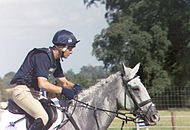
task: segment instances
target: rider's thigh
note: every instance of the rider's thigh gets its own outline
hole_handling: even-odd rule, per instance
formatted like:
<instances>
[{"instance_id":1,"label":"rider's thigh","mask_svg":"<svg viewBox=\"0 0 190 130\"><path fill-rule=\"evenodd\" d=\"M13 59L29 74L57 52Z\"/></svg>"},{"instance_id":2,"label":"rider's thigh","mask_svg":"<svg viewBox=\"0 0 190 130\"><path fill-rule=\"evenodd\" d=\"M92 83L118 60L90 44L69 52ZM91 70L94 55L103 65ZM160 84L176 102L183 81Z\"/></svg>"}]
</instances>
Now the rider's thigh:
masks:
<instances>
[{"instance_id":1,"label":"rider's thigh","mask_svg":"<svg viewBox=\"0 0 190 130\"><path fill-rule=\"evenodd\" d=\"M12 94L13 99L17 105L18 105L25 111L34 118L37 119L37 118L41 118L45 126L47 124L48 120L48 115L47 113L41 104L38 100L39 99L34 98L34 95L33 95L28 87L24 85L18 85L20 86L16 86L13 92L13 96Z\"/></svg>"}]
</instances>

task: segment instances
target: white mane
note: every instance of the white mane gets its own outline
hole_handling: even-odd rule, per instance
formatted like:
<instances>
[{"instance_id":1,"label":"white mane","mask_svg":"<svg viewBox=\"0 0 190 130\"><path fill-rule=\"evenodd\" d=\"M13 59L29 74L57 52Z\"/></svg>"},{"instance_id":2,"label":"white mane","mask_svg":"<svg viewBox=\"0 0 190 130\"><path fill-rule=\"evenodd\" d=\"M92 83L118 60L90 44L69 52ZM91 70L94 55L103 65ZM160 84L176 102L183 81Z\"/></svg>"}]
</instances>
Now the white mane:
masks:
<instances>
[{"instance_id":1,"label":"white mane","mask_svg":"<svg viewBox=\"0 0 190 130\"><path fill-rule=\"evenodd\" d=\"M95 93L93 92L98 90L98 89L102 88L102 86L106 84L111 82L112 81L122 73L118 72L114 74L112 74L108 77L104 79L100 79L100 81L93 86L91 86L87 89L83 90L84 91L80 94L78 95L81 96L82 96L82 97L86 95L89 95L91 93Z\"/></svg>"}]
</instances>

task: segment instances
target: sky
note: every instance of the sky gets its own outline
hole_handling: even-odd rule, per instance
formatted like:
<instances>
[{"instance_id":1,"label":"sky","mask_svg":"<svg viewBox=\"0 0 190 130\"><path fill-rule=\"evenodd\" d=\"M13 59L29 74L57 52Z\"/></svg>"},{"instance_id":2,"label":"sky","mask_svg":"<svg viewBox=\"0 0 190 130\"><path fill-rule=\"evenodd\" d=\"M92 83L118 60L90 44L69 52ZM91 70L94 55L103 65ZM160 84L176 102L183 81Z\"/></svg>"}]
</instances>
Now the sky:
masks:
<instances>
[{"instance_id":1,"label":"sky","mask_svg":"<svg viewBox=\"0 0 190 130\"><path fill-rule=\"evenodd\" d=\"M0 76L2 79L4 75L11 71L16 72L22 63L25 57L30 50L34 48L47 47L52 46L52 39L54 34L58 31L64 29L71 31L81 41L73 51L73 54L69 58L64 60L62 64L64 72L65 72L71 69L76 73L80 72L80 67L90 65L96 66L103 65L103 63L97 60L92 54L92 44L94 40L94 36L100 33L102 29L108 26L104 17L105 11L105 7L100 5L98 7L94 6L87 9L82 0L18 0L0 0Z\"/></svg>"}]
</instances>

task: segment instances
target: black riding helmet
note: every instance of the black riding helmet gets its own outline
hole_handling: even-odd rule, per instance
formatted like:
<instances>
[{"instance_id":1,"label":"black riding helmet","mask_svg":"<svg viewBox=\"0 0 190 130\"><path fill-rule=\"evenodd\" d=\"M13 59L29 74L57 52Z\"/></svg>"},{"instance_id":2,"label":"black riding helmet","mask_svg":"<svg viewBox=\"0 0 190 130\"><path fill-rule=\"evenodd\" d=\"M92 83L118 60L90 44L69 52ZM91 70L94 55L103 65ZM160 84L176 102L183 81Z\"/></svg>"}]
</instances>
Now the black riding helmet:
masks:
<instances>
[{"instance_id":1,"label":"black riding helmet","mask_svg":"<svg viewBox=\"0 0 190 130\"><path fill-rule=\"evenodd\" d=\"M57 32L56 32L54 36L52 41L54 45L58 46L62 46L75 47L76 45L80 40L77 40L75 36L74 36L72 32L65 30L61 30Z\"/></svg>"}]
</instances>

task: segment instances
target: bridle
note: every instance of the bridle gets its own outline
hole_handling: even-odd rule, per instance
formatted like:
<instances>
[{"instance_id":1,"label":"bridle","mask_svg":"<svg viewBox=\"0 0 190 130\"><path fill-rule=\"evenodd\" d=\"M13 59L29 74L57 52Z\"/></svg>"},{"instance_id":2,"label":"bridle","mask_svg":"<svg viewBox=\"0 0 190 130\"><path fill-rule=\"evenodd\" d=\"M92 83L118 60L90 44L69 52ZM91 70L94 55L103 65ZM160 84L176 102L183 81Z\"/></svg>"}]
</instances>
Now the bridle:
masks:
<instances>
[{"instance_id":1,"label":"bridle","mask_svg":"<svg viewBox=\"0 0 190 130\"><path fill-rule=\"evenodd\" d=\"M126 80L125 81L124 76L122 73L122 79L124 87L125 85L124 98L124 107L126 110L126 96L127 92L128 92L134 104L135 108L135 110L131 113L137 116L136 117L136 118L140 119L144 119L143 120L147 117L147 115L150 109L153 104L151 99L148 99L139 103L136 101L134 94L133 94L131 89L128 83L134 79L138 77L137 75L132 78L128 80ZM147 111L143 111L142 108L144 106L148 104L149 104L150 102L150 104Z\"/></svg>"},{"instance_id":2,"label":"bridle","mask_svg":"<svg viewBox=\"0 0 190 130\"><path fill-rule=\"evenodd\" d=\"M126 124L128 121L137 122L137 119L145 119L147 114L149 110L149 109L145 112L141 109L141 108L149 103L151 103L149 107L150 108L151 107L153 103L152 103L151 99L146 100L139 103L136 101L134 96L133 93L132 93L128 83L132 80L136 78L137 76L134 77L128 80L125 80L123 75L121 75L123 83L124 87L125 85L124 98L124 106L126 110L126 96L127 90L129 94L135 105L136 110L132 112L128 113L125 113L117 111L112 111L105 109L99 108L88 104L75 98L72 100L76 101L74 107L73 111L72 113L73 115L75 108L76 110L77 105L76 105L77 103L81 104L80 107L83 107L87 109L95 111L94 112L94 118L95 118L98 130L100 130L100 129L97 117L97 111L102 111L102 112L115 114L117 118L121 119L123 121L121 127L122 130L125 122ZM80 130L75 121L74 120L70 120L71 124L72 123L76 130ZM129 117L125 114L132 114L137 116L135 117ZM72 118L72 115L71 116L70 118Z\"/></svg>"}]
</instances>

